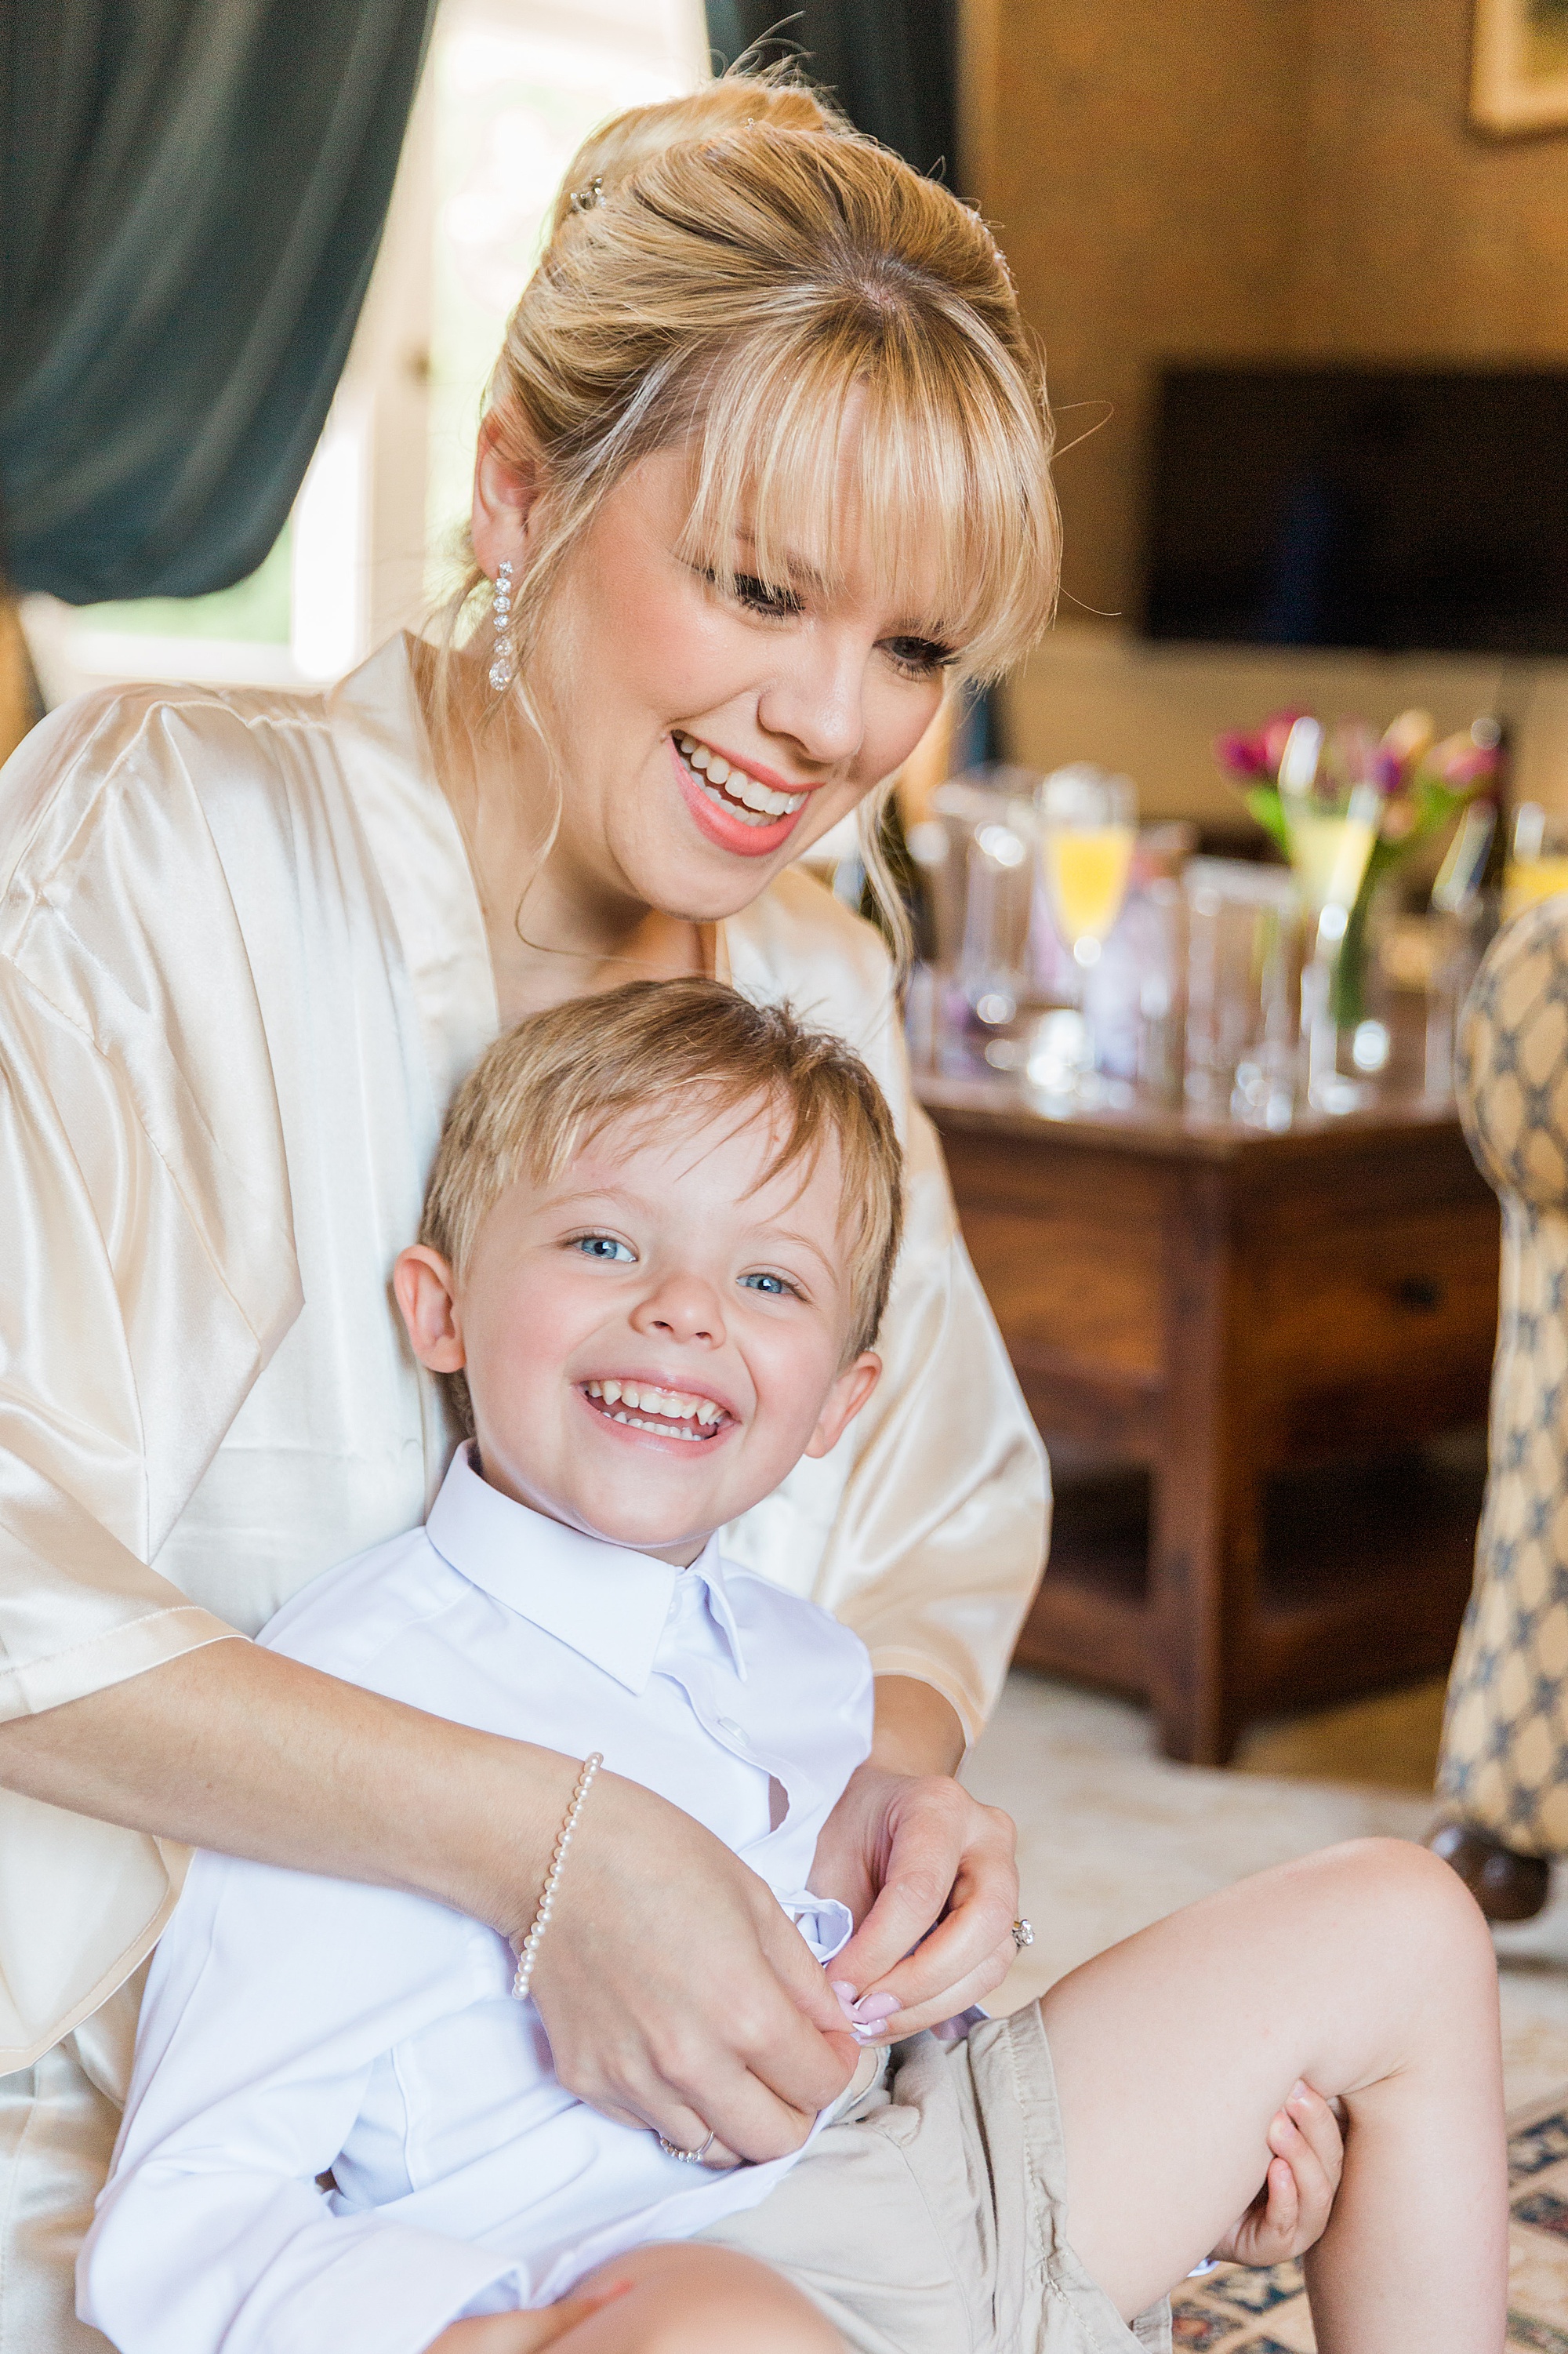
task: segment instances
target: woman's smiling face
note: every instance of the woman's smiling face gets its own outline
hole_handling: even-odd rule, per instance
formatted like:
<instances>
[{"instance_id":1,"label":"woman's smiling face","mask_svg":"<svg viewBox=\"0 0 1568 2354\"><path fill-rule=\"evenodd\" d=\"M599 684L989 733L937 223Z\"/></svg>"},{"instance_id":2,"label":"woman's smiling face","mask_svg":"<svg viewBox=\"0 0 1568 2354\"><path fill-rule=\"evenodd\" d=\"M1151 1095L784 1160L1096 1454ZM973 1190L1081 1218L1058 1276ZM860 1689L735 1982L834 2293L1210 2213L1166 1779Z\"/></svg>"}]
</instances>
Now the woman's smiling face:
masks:
<instances>
[{"instance_id":1,"label":"woman's smiling face","mask_svg":"<svg viewBox=\"0 0 1568 2354\"><path fill-rule=\"evenodd\" d=\"M606 499L570 561L559 590L556 677L545 684L560 790L560 822L550 864L590 898L636 905L698 921L716 921L748 906L778 871L829 830L906 758L936 715L951 652L922 632L918 614L854 571L832 590L800 568L787 596L773 597L743 578L732 595L680 551L690 504L689 459L678 449L642 460ZM509 557L521 572L527 497L493 452L482 456L475 500L475 551L488 573ZM745 576L747 550L733 557Z\"/></svg>"}]
</instances>

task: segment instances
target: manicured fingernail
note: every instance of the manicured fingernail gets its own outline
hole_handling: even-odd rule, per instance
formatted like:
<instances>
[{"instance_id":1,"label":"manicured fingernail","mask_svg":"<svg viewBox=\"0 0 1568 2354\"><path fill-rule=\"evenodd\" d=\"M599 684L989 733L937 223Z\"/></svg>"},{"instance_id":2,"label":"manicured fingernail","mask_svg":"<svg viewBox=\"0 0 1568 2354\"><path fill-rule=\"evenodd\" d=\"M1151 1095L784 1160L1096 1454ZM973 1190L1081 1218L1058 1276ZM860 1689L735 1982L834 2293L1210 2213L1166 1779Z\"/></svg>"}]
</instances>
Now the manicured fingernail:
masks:
<instances>
[{"instance_id":1,"label":"manicured fingernail","mask_svg":"<svg viewBox=\"0 0 1568 2354\"><path fill-rule=\"evenodd\" d=\"M830 1985L846 2016L853 2015L859 1990L852 1984L845 1981L830 1981Z\"/></svg>"},{"instance_id":2,"label":"manicured fingernail","mask_svg":"<svg viewBox=\"0 0 1568 2354\"><path fill-rule=\"evenodd\" d=\"M853 2015L857 2026L869 2027L878 2025L897 2013L902 2007L899 1999L885 1992L868 1996L853 2005Z\"/></svg>"}]
</instances>

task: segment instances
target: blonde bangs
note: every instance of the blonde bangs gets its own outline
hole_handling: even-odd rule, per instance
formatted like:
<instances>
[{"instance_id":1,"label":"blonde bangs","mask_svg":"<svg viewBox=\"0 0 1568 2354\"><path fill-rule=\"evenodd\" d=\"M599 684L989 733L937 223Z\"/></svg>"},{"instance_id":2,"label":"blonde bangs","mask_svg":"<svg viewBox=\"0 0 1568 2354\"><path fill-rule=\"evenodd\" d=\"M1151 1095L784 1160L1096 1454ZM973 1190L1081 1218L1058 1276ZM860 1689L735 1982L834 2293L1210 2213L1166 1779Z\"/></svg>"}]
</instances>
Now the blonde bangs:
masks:
<instances>
[{"instance_id":1,"label":"blonde bangs","mask_svg":"<svg viewBox=\"0 0 1568 2354\"><path fill-rule=\"evenodd\" d=\"M954 649L956 674L988 684L1028 651L1050 622L1054 602L1059 528L1041 418L1013 390L997 354L975 350L973 332L947 320L934 335L927 320L863 310L858 314L751 330L714 370L691 427L694 497L682 552L729 582L742 571L781 591L799 587L803 568L831 595L847 588L850 575L900 586L899 629Z\"/></svg>"}]
</instances>

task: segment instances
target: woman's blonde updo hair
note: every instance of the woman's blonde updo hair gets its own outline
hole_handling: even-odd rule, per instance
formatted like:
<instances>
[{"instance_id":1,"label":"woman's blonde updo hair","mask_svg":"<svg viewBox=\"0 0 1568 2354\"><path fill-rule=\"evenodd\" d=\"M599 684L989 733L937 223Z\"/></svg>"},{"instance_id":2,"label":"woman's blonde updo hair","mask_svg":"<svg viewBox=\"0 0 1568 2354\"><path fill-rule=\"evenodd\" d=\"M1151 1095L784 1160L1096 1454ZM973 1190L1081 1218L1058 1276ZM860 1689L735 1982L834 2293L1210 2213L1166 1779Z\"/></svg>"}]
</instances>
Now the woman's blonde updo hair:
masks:
<instances>
[{"instance_id":1,"label":"woman's blonde updo hair","mask_svg":"<svg viewBox=\"0 0 1568 2354\"><path fill-rule=\"evenodd\" d=\"M997 245L977 215L887 150L856 133L807 87L777 76L730 75L686 97L623 112L583 143L557 198L545 250L513 313L492 383L484 429L507 463L538 475L546 493L524 576L515 584L514 635L526 690L561 563L607 493L646 455L684 442L693 450L694 498L684 553L730 573L739 522L751 533L744 572L787 588L787 553L832 582L852 534L877 578L906 582L921 605L910 622L956 650L962 674L986 680L1028 648L1051 616L1059 543L1042 369ZM842 426L856 404L852 474L845 480ZM464 609L484 582L473 567L457 601Z\"/></svg>"}]
</instances>

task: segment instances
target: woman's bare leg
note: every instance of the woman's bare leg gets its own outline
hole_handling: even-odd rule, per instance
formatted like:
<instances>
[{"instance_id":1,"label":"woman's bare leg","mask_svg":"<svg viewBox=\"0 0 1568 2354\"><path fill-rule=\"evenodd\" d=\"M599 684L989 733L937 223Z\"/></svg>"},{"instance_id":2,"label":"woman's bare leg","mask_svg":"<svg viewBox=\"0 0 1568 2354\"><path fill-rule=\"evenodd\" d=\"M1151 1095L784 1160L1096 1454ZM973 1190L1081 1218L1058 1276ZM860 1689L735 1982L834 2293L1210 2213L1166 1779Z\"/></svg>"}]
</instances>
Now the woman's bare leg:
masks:
<instances>
[{"instance_id":1,"label":"woman's bare leg","mask_svg":"<svg viewBox=\"0 0 1568 2354\"><path fill-rule=\"evenodd\" d=\"M1041 2003L1059 2083L1068 2167L1068 2238L1086 2266L1128 2317L1150 2306L1203 2256L1256 2192L1267 2164L1266 2127L1298 2078L1344 2102L1348 2116L1344 2173L1330 2226L1307 2264L1319 2354L1501 2354L1505 2328L1508 2211L1496 1966L1483 1918L1456 1876L1422 1850L1400 1841L1367 1840L1254 1877L1159 1923L1069 1975Z\"/></svg>"}]
</instances>

